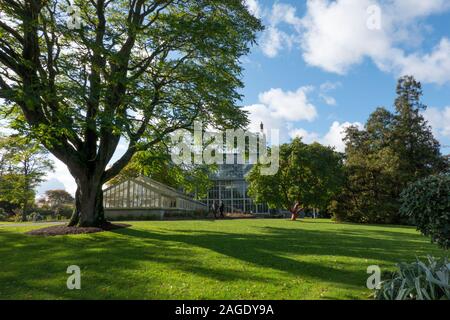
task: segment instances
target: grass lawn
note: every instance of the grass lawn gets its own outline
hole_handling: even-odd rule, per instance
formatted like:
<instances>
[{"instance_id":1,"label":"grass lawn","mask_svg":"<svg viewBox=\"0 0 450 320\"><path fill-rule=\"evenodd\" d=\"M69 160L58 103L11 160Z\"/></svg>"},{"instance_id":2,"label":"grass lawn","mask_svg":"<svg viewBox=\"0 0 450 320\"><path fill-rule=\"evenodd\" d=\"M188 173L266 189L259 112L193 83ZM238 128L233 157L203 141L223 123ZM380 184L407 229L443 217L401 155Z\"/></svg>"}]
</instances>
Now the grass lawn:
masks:
<instances>
[{"instance_id":1,"label":"grass lawn","mask_svg":"<svg viewBox=\"0 0 450 320\"><path fill-rule=\"evenodd\" d=\"M290 222L285 220L235 220L227 221L133 222L131 228L97 234L48 238L28 236L22 233L38 227L22 226L0 227L0 299L242 299L368 299L371 293L365 286L367 277L366 270L369 265L378 265L384 270L394 270L398 261L414 261L416 256L424 257L429 253L441 258L445 253L416 232L413 227L367 226L347 224L336 224L328 220ZM69 291L66 287L68 265L79 265L82 271L81 290Z\"/></svg>"}]
</instances>

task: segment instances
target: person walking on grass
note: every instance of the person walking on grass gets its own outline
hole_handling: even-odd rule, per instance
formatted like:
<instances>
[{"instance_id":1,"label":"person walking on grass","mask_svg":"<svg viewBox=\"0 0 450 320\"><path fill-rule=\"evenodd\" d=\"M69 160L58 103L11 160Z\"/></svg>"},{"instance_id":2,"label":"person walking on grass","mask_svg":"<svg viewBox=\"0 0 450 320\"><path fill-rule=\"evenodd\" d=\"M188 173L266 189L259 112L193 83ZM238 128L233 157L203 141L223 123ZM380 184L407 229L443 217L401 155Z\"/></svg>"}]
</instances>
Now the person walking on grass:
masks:
<instances>
[{"instance_id":1,"label":"person walking on grass","mask_svg":"<svg viewBox=\"0 0 450 320\"><path fill-rule=\"evenodd\" d=\"M214 201L211 207L212 213L213 211L214 219L217 219L218 205L217 201Z\"/></svg>"},{"instance_id":2,"label":"person walking on grass","mask_svg":"<svg viewBox=\"0 0 450 320\"><path fill-rule=\"evenodd\" d=\"M225 218L224 213L225 205L224 207L224 203L225 202L221 201L219 209L220 213L220 217L223 218Z\"/></svg>"}]
</instances>

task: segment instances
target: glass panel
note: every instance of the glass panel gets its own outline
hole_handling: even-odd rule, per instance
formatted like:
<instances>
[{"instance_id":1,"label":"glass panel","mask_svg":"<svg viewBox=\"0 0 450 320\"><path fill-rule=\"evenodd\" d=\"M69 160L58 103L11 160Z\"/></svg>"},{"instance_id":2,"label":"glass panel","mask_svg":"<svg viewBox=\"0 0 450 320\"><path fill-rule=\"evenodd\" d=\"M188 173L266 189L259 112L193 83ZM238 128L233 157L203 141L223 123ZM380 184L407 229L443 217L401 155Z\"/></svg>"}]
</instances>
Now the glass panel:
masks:
<instances>
[{"instance_id":1,"label":"glass panel","mask_svg":"<svg viewBox=\"0 0 450 320\"><path fill-rule=\"evenodd\" d=\"M245 212L248 213L254 213L254 211L253 204L251 200L245 200Z\"/></svg>"},{"instance_id":2,"label":"glass panel","mask_svg":"<svg viewBox=\"0 0 450 320\"><path fill-rule=\"evenodd\" d=\"M123 184L121 184L118 186L117 201L117 208L121 208L122 206L123 196L124 198L123 189Z\"/></svg>"},{"instance_id":3,"label":"glass panel","mask_svg":"<svg viewBox=\"0 0 450 320\"><path fill-rule=\"evenodd\" d=\"M216 182L212 188L209 192L209 199L219 199L219 183Z\"/></svg>"},{"instance_id":4,"label":"glass panel","mask_svg":"<svg viewBox=\"0 0 450 320\"><path fill-rule=\"evenodd\" d=\"M132 208L136 207L136 203L135 184L134 182L130 182L129 189L130 199L129 206Z\"/></svg>"},{"instance_id":5,"label":"glass panel","mask_svg":"<svg viewBox=\"0 0 450 320\"><path fill-rule=\"evenodd\" d=\"M224 211L226 213L232 212L232 204L231 200L223 200L225 206Z\"/></svg>"},{"instance_id":6,"label":"glass panel","mask_svg":"<svg viewBox=\"0 0 450 320\"><path fill-rule=\"evenodd\" d=\"M234 212L240 213L244 212L244 200L234 200L233 206Z\"/></svg>"},{"instance_id":7,"label":"glass panel","mask_svg":"<svg viewBox=\"0 0 450 320\"><path fill-rule=\"evenodd\" d=\"M232 192L232 186L231 181L225 181L221 186L221 191L220 189L221 195L221 199L225 200L227 199L231 199L231 194L232 196L231 190Z\"/></svg>"},{"instance_id":8,"label":"glass panel","mask_svg":"<svg viewBox=\"0 0 450 320\"><path fill-rule=\"evenodd\" d=\"M233 183L233 198L236 199L240 199L244 198L244 182L238 181L237 181Z\"/></svg>"},{"instance_id":9,"label":"glass panel","mask_svg":"<svg viewBox=\"0 0 450 320\"><path fill-rule=\"evenodd\" d=\"M128 206L128 182L127 182L123 184L122 183L121 190L121 196L122 202L120 208L127 208Z\"/></svg>"},{"instance_id":10,"label":"glass panel","mask_svg":"<svg viewBox=\"0 0 450 320\"><path fill-rule=\"evenodd\" d=\"M153 191L151 191L151 207L155 208L156 206L156 204L155 195Z\"/></svg>"},{"instance_id":11,"label":"glass panel","mask_svg":"<svg viewBox=\"0 0 450 320\"><path fill-rule=\"evenodd\" d=\"M136 185L135 190L135 199L136 199L135 203L135 207L137 208L142 207L142 191L143 187L140 185Z\"/></svg>"}]
</instances>

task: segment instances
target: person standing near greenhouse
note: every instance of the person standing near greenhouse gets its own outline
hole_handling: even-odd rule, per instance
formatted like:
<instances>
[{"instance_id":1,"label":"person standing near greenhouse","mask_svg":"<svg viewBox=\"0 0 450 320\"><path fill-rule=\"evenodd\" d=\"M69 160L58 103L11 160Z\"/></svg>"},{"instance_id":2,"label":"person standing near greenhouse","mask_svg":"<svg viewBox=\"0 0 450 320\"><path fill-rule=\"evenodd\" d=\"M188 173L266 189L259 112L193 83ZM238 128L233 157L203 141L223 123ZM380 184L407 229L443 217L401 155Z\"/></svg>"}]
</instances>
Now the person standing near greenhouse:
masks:
<instances>
[{"instance_id":1,"label":"person standing near greenhouse","mask_svg":"<svg viewBox=\"0 0 450 320\"><path fill-rule=\"evenodd\" d=\"M224 203L222 200L219 207L220 215L220 217L223 218L225 218L224 213L225 205L224 207Z\"/></svg>"}]
</instances>

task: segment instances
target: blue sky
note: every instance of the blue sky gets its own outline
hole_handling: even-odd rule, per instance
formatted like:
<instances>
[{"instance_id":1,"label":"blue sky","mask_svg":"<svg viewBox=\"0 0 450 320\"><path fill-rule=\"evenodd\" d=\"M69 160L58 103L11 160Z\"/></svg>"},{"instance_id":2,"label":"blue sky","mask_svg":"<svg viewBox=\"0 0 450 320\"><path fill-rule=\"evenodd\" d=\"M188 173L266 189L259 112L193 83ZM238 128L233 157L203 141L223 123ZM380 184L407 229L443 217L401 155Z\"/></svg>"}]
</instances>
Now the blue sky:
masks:
<instances>
[{"instance_id":1,"label":"blue sky","mask_svg":"<svg viewBox=\"0 0 450 320\"><path fill-rule=\"evenodd\" d=\"M273 1L269 0L246 0L252 12L263 20L267 30L259 36L259 44L244 61L245 70L244 77L245 86L243 104L250 110L254 129L260 120L275 128L279 127L282 139L286 141L295 136L302 136L307 141L317 141L343 149L340 132L349 124L363 124L369 115L377 106L384 106L392 110L397 78L404 74L412 74L422 81L424 88L424 101L430 108L425 115L432 125L437 137L443 145L450 145L450 1L442 0L419 1L413 0L388 0L384 1L358 0ZM276 101L291 101L292 106L280 114ZM312 106L316 112L314 119L308 118L305 106ZM300 88L306 88L304 95L294 93ZM443 152L450 153L450 149L443 147ZM295 116L302 112L306 117Z\"/></svg>"},{"instance_id":2,"label":"blue sky","mask_svg":"<svg viewBox=\"0 0 450 320\"><path fill-rule=\"evenodd\" d=\"M287 141L293 137L300 136L307 142L317 141L343 151L342 132L349 124L362 125L377 106L384 106L392 111L397 78L404 74L414 75L424 86L424 103L430 107L425 114L442 146L450 145L450 0L311 0L305 1L283 0L245 0L252 13L261 18L267 30L259 35L259 42L250 55L241 60L245 69L243 76L244 84L242 105L250 112L251 128L257 131L262 120L268 129L280 129L281 141ZM40 188L40 192L50 188L65 188L72 193L76 190L73 180L64 165L58 162L56 171L48 176L50 180ZM443 147L443 153L450 154L450 148Z\"/></svg>"}]
</instances>

